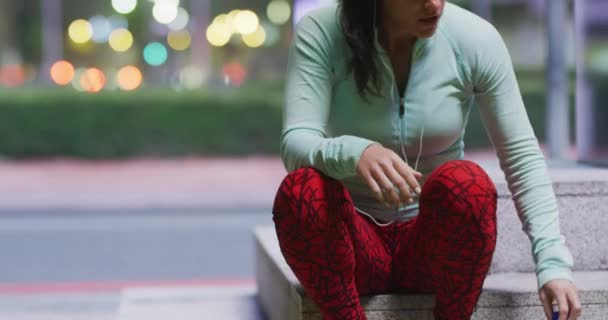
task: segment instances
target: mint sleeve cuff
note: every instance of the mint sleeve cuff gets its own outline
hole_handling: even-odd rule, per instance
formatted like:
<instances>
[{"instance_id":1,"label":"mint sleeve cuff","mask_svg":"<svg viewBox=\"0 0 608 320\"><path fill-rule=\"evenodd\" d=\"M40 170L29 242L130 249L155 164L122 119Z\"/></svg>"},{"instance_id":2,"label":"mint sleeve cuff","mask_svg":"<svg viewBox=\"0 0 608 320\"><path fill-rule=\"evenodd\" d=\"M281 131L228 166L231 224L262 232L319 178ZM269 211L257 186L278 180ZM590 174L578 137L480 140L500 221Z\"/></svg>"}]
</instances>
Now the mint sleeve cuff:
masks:
<instances>
[{"instance_id":1,"label":"mint sleeve cuff","mask_svg":"<svg viewBox=\"0 0 608 320\"><path fill-rule=\"evenodd\" d=\"M537 274L538 289L540 290L546 283L552 280L559 279L569 280L574 283L574 279L571 270L567 268L556 268L552 269L548 269L541 272Z\"/></svg>"},{"instance_id":2,"label":"mint sleeve cuff","mask_svg":"<svg viewBox=\"0 0 608 320\"><path fill-rule=\"evenodd\" d=\"M574 265L573 258L567 247L562 243L558 243L545 248L538 252L535 258L536 262L536 271L539 289L551 280L558 279L564 279L574 282L572 274L572 269Z\"/></svg>"},{"instance_id":3,"label":"mint sleeve cuff","mask_svg":"<svg viewBox=\"0 0 608 320\"><path fill-rule=\"evenodd\" d=\"M342 136L344 140L342 144L343 150L342 157L345 164L345 171L346 177L357 175L356 174L357 167L362 155L366 149L375 144L380 145L382 144L374 141L359 137L353 136Z\"/></svg>"}]
</instances>

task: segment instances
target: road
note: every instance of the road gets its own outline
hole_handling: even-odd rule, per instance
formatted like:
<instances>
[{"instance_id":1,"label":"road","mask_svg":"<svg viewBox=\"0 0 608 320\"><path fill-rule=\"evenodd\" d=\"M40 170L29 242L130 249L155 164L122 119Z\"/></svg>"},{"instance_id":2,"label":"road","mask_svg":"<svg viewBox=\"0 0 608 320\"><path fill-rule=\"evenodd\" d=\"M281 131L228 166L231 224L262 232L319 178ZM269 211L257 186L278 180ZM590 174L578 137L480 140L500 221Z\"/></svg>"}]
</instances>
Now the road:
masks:
<instances>
[{"instance_id":1,"label":"road","mask_svg":"<svg viewBox=\"0 0 608 320\"><path fill-rule=\"evenodd\" d=\"M255 226L272 224L270 208L250 209L208 210L143 210L68 212L0 212L0 251L3 261L0 265L0 283L8 284L79 282L110 281L146 281L227 278L253 278L253 246L251 229Z\"/></svg>"},{"instance_id":2,"label":"road","mask_svg":"<svg viewBox=\"0 0 608 320\"><path fill-rule=\"evenodd\" d=\"M77 319L113 319L121 301L120 291L125 288L143 286L253 284L254 270L254 256L252 230L255 226L272 224L270 207L250 209L155 209L95 210L78 211L72 210L18 210L0 211L0 253L2 260L0 267L0 319L51 319Z\"/></svg>"}]
</instances>

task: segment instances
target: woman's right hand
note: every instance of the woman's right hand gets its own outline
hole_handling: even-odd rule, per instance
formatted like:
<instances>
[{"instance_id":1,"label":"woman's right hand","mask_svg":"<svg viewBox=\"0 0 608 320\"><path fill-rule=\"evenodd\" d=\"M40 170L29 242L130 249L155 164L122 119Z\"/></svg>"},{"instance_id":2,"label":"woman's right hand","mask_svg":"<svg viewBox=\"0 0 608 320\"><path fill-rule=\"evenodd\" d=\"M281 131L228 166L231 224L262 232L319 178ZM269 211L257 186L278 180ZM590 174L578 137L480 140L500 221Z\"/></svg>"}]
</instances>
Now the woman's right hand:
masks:
<instances>
[{"instance_id":1,"label":"woman's right hand","mask_svg":"<svg viewBox=\"0 0 608 320\"><path fill-rule=\"evenodd\" d=\"M402 206L413 202L412 190L419 195L421 191L418 181L423 175L419 172L415 171L407 164L393 151L378 144L373 144L365 149L357 165L357 174L364 179L378 200L384 203L388 206ZM395 189L399 189L399 194Z\"/></svg>"}]
</instances>

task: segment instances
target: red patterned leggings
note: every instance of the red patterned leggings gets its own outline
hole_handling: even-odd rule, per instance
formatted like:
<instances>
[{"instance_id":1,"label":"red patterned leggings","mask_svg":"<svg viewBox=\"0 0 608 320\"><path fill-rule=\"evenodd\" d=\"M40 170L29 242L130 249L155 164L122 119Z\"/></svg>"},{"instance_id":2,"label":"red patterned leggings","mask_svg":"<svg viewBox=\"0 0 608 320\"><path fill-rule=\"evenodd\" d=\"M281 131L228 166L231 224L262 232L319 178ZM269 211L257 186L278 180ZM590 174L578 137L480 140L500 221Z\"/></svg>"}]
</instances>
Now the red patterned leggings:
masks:
<instances>
[{"instance_id":1,"label":"red patterned leggings","mask_svg":"<svg viewBox=\"0 0 608 320\"><path fill-rule=\"evenodd\" d=\"M298 169L288 174L279 187L273 207L273 217L282 253L306 292L319 307L326 320L366 319L359 300L359 295L386 293L435 293L435 319L470 319L480 295L483 283L490 266L496 242L496 208L497 196L494 184L481 167L468 160L454 160L442 164L431 173L423 187L420 199L419 215L411 220L384 227L377 226L368 218L356 212L351 197L340 181L329 177L310 167Z\"/></svg>"}]
</instances>

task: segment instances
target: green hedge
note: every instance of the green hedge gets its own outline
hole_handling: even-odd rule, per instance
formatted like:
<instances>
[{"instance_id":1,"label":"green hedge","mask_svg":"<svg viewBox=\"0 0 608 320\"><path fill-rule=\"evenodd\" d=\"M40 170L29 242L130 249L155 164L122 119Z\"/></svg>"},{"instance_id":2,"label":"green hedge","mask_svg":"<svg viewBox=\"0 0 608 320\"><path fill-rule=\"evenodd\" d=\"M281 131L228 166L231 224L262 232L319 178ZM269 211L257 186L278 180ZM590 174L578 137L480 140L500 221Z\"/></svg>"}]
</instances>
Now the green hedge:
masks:
<instances>
[{"instance_id":1,"label":"green hedge","mask_svg":"<svg viewBox=\"0 0 608 320\"><path fill-rule=\"evenodd\" d=\"M119 158L137 156L230 155L235 156L251 154L278 154L282 116L281 105L282 93L278 86L258 87L222 92L177 93L170 91L159 91L149 90L132 93L113 92L98 94L88 94L76 93L72 90L14 91L0 92L0 155L13 158L64 157L62 156L89 158ZM539 138L544 137L544 98L541 92L523 94L529 115ZM466 137L467 148L481 148L490 146L476 110L471 115Z\"/></svg>"},{"instance_id":2,"label":"green hedge","mask_svg":"<svg viewBox=\"0 0 608 320\"><path fill-rule=\"evenodd\" d=\"M237 95L226 93L180 93L156 91L145 91L134 93L75 94L71 91L23 92L14 93L6 92L0 96L0 154L13 158L67 156L93 158L114 158L136 156L173 156L194 154L215 155L225 154L238 155L256 153L275 153L277 149L281 124L280 95L252 92L244 90Z\"/></svg>"}]
</instances>

